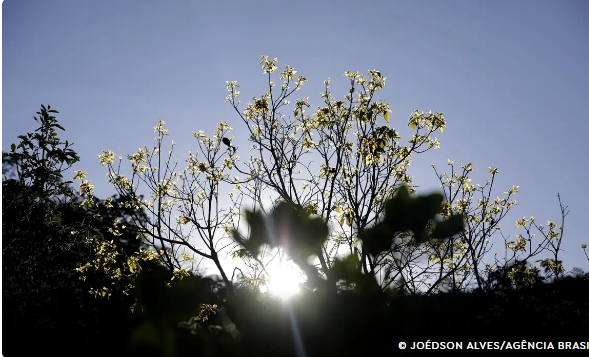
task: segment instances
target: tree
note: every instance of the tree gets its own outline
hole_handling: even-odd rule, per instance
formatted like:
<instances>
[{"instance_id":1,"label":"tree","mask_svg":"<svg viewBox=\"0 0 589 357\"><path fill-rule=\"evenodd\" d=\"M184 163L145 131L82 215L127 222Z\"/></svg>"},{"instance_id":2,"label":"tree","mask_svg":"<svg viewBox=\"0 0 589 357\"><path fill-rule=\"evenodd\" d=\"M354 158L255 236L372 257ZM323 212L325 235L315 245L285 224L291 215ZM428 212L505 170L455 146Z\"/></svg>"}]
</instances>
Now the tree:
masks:
<instances>
[{"instance_id":1,"label":"tree","mask_svg":"<svg viewBox=\"0 0 589 357\"><path fill-rule=\"evenodd\" d=\"M227 101L235 109L250 134L253 153L244 164L232 145L231 128L227 122L221 122L210 139L201 131L193 133L201 151L188 155L186 168L176 172L178 161L172 159L174 141L165 155L162 143L168 132L161 120L154 129L158 132L157 145L151 149L146 147L127 157L132 170L130 177L124 175L119 164L115 167L115 153L106 149L100 157L100 162L108 167L111 182L119 194L129 198L135 206L145 208L150 216L149 222L141 225L151 244L168 268L181 272L188 269L184 261L195 258L210 259L217 267L226 285L233 286L233 279L223 268L218 254L233 246L233 254L247 263L250 280L254 285L265 282L265 265L276 256L264 248L260 257L252 256L248 250L230 243L223 245L233 229L240 231L241 214L234 208L247 204L253 206L253 212L268 213L282 201L300 207L330 224L326 244L316 253L318 273L324 277L342 255L357 257L363 273L376 278L382 290L394 285L412 294L434 293L443 286L452 289L485 289L489 275L500 263L484 260L500 228L501 221L516 203L512 198L519 191L516 185L505 192L506 198L490 199L497 170L490 167L491 180L484 185L472 185L468 176L473 170L472 164L461 164L462 172L455 171L454 162L450 160L451 173L436 174L442 183L443 201L439 214L445 220L464 218L465 229L448 240L431 240L435 221L423 222L428 228L418 233L411 229L396 231L387 248L374 256L361 238L368 229L379 225L384 219L387 203L402 186L407 186L409 195L417 192L408 173L413 154L421 154L441 144L433 133L445 129L446 121L442 113L412 111L407 124L412 132L407 146L400 144L400 131L390 126L390 105L375 97L387 80L379 71L371 70L368 76L349 71L345 73L352 86L341 101L332 97L329 79L325 81L325 90L321 95L323 104L310 114L305 112L311 105L307 99L296 99L290 116L285 113L292 96L308 80L287 64L280 74L280 88L272 79L278 68L277 61L263 55L260 64L268 79L269 91L240 109L238 82L227 81ZM539 260L540 264L554 274L562 274L563 269L558 256L561 238L555 239L557 226L550 222L550 228L539 248L529 252L528 258L550 250L554 257ZM516 253L511 259L521 259L523 237L517 236L515 242L506 244L506 250ZM137 199L142 184L151 189L150 201ZM224 189L234 206L224 209L219 202ZM196 248L194 237L199 237L206 249ZM527 233L531 239L529 227L524 227ZM265 201L267 191L271 202ZM475 202L477 192L481 197Z\"/></svg>"},{"instance_id":2,"label":"tree","mask_svg":"<svg viewBox=\"0 0 589 357\"><path fill-rule=\"evenodd\" d=\"M132 255L139 252L146 245L143 239L143 233L142 229L134 224L133 221L143 222L147 222L148 218L144 211L133 209L129 202L128 198L117 195L102 200L97 197L92 197L92 201L96 204L92 206L81 205L85 198L77 194L75 198L75 204L68 205L63 207L65 223L76 222L85 222L90 225L97 228L101 235L108 241L112 241L124 250L126 255ZM124 229L114 229L117 227L124 227Z\"/></svg>"},{"instance_id":3,"label":"tree","mask_svg":"<svg viewBox=\"0 0 589 357\"><path fill-rule=\"evenodd\" d=\"M168 150L163 140L169 135L163 120L154 129L158 134L153 148L147 146L128 156L131 172L126 172L122 160L115 164L115 154L107 149L98 158L107 167L110 182L132 210L146 210L145 220L137 217L127 222L133 230L146 238L147 247L139 252L161 261L174 281L151 283L149 273L143 285L139 279L135 291L144 297L138 301L146 320L134 333L135 342L153 344L151 336L161 336L161 353L171 352L164 347L174 345L173 321L198 336L198 348L209 349L208 343L198 330L204 315L214 314L226 306L248 342L229 346L247 354L246 351L285 355L294 351L296 333L285 337L294 320L298 320L302 338L312 341L315 351L345 351L351 346L340 341L354 341L362 335L362 341L386 340L404 333L445 334L460 330L464 334L485 333L488 326L502 327L510 333L522 333L512 322L533 320L535 325L558 323L587 329L583 313L571 308L568 299L578 304L579 296L574 296L571 279L562 279L565 273L559 255L566 209L561 202L562 221L560 226L550 221L546 230L534 218L517 220L516 224L526 235L518 235L511 241L501 234L499 225L516 203L513 198L519 186L506 189L503 198L492 199L497 168L488 168L491 179L484 186L471 184L472 164L461 164L459 171L449 159L450 174L434 169L444 192L419 197L408 172L412 157L440 145L433 135L447 124L441 113L413 112L408 122L411 133L407 147L400 144L400 131L390 126L390 105L374 99L386 80L379 71L369 71L369 76L346 72L352 87L342 100L332 98L328 79L321 106L311 114L304 113L310 106L308 99L296 100L290 117L285 114L290 98L307 80L288 65L280 75L282 81L279 91L271 78L277 70L277 60L262 56L261 67L268 77L269 91L240 109L237 82L227 82L228 99L249 131L254 153L243 164L233 144L229 123L221 122L209 138L202 131L192 133L198 141L199 151L188 155L186 167L177 171L179 161L173 158L174 141ZM267 263L283 252L307 274L307 289L287 308L271 304L258 292L268 275ZM216 266L230 296L213 301L188 301L182 310L173 296L178 286L189 284L194 266L188 265L199 260L210 259ZM220 257L223 251L231 249L234 257L242 259L249 270L237 269L230 275L224 270ZM495 240L503 240L506 254L503 261L486 258ZM551 288L542 283L550 279L570 290L555 299ZM558 300L560 315L568 318L556 320L550 313L540 314ZM445 307L476 306L458 318ZM112 271L101 255L88 265ZM85 200L82 202L92 207L98 200L81 186ZM442 332L431 320L449 321ZM531 231L536 228L544 237L538 242ZM226 193L232 207L223 207L222 198ZM159 285L163 291L153 292L149 287ZM238 270L241 281L236 285L234 279ZM250 284L253 291L244 291L243 285ZM204 248L196 245L195 238L200 238ZM316 255L317 261L309 264L309 258ZM97 246L95 252L104 251L105 246ZM123 270L132 270L132 264L125 265ZM379 332L375 326L389 326ZM111 228L120 233L122 226Z\"/></svg>"},{"instance_id":4,"label":"tree","mask_svg":"<svg viewBox=\"0 0 589 357\"><path fill-rule=\"evenodd\" d=\"M222 171L230 162L226 159L220 164L221 156L220 144L222 140L222 134L228 126L222 122L216 133L216 140L202 140L200 144L205 156L202 162L197 160L198 153L189 156L187 167L179 172L175 171L178 161L171 162L171 149L166 161L162 162L162 143L164 136L168 135L164 120L160 121L154 130L158 133L157 146L152 149L146 148L128 156L133 172L130 179L122 174L119 169L115 170L113 166L115 157L113 151L105 150L99 157L101 165L108 165L110 181L120 195L128 198L128 203L133 209L146 210L149 216L148 220L134 220L134 224L143 232L148 244L168 268L180 276L189 274L185 262L192 263L195 259L187 254L187 251L198 257L212 260L217 267L226 285L231 288L232 283L222 267L218 253L224 248L218 249L216 237L218 229L229 230L230 216L234 214L232 210L226 211L220 208L218 202ZM141 200L137 193L138 187L141 182L154 189L150 200ZM193 234L199 235L206 248L206 252L198 249L189 241ZM172 218L174 213L179 213L176 219ZM182 228L190 223L190 229ZM200 137L200 133L194 133L195 137Z\"/></svg>"},{"instance_id":5,"label":"tree","mask_svg":"<svg viewBox=\"0 0 589 357\"><path fill-rule=\"evenodd\" d=\"M75 177L82 180L79 192L75 192L70 181L63 180L63 173L80 159L70 143L59 138L58 131L65 131L54 115L57 111L43 105L35 118L39 125L35 132L19 136L21 143L11 145L11 152L3 152L3 200L2 223L3 318L7 332L19 338L6 341L21 341L21 334L32 335L48 349L54 344L60 346L61 351L75 340L89 344L102 332L107 331L113 337L124 332L126 322L123 318L133 302L124 293L135 277L130 270L149 266L143 261L149 258L148 252L142 252L131 223L122 233L116 229L117 223L122 225L132 217L140 221L146 217L143 213L124 208L125 198L96 200L97 204L89 209L87 203L80 202L81 195L91 195L92 187L79 170ZM32 345L7 343L6 350L19 349L21 353ZM94 294L104 294L112 299L101 301L87 299L89 291ZM88 271L95 266L117 268L96 273ZM104 290L104 284L115 287L112 291Z\"/></svg>"},{"instance_id":6,"label":"tree","mask_svg":"<svg viewBox=\"0 0 589 357\"><path fill-rule=\"evenodd\" d=\"M71 204L74 192L63 179L62 173L80 158L71 148L72 144L67 141L63 142L58 138L58 130L64 130L53 114L58 112L42 105L35 120L40 124L35 132L19 136L21 140L18 145L12 143L10 152L3 152L3 209L2 213L3 257L3 316L7 329L13 331L30 330L49 332L77 324L78 298L75 267L83 262L88 250L83 241L87 236L95 234L91 227L78 224L64 224L64 215L60 208Z\"/></svg>"}]
</instances>

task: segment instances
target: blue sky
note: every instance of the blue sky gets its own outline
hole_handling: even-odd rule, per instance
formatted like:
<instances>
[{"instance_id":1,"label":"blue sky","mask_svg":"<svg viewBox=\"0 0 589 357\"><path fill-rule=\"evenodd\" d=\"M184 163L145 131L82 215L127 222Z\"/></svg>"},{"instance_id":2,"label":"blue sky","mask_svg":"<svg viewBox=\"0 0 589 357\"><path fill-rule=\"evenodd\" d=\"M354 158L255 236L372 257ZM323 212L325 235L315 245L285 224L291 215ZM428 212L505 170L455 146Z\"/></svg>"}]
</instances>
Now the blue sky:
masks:
<instances>
[{"instance_id":1,"label":"blue sky","mask_svg":"<svg viewBox=\"0 0 589 357\"><path fill-rule=\"evenodd\" d=\"M412 109L442 111L449 125L439 138L443 149L415 156L410 171L423 192L437 189L439 185L430 163L445 171L447 159L474 164L473 183L485 184L487 167L499 167L495 195L501 195L514 184L520 186L516 207L502 223L504 234L515 236L514 220L534 215L539 222L560 221L557 192L569 207L563 247L564 266L589 268L580 246L589 242L583 223L589 210L589 195L581 183L589 174L585 138L589 125L583 114L589 101L589 2L583 0L457 1L260 1L122 1L6 0L3 4L3 52L2 149L6 151L17 136L35 129L32 117L42 102L60 111L58 118L67 131L62 137L73 142L83 161L75 168L87 171L99 197L114 195L105 178L106 169L98 164L97 155L106 148L124 156L153 143L153 127L159 119L164 119L182 157L197 146L190 132L201 130L210 135L219 121L228 121L235 130L237 144L247 144L238 134L244 124L225 101L225 81L236 80L240 83L243 102L266 91L266 80L258 64L261 55L278 58L281 64L289 64L310 80L298 96L310 98L313 107L319 106L323 80L331 76L335 96L343 97L349 86L343 71L380 70L388 81L379 96L391 104L393 127L405 127Z\"/></svg>"}]
</instances>

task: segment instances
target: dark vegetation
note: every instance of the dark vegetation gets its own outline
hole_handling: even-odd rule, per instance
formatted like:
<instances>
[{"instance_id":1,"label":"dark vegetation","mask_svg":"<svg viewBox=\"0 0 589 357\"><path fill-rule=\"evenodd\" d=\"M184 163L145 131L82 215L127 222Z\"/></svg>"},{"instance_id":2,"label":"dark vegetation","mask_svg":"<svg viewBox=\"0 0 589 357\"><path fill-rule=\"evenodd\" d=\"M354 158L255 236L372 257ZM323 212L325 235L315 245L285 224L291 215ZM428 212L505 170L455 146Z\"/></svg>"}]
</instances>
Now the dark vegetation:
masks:
<instances>
[{"instance_id":1,"label":"dark vegetation","mask_svg":"<svg viewBox=\"0 0 589 357\"><path fill-rule=\"evenodd\" d=\"M417 293L409 292L404 278L396 279L396 285L383 289L375 274L367 274L365 263L389 251L396 235L408 231L414 232L416 246L431 241L447 241L464 231L463 214L455 214L439 219L444 197L439 194L413 196L403 185L386 202L381 221L361 232L364 252L333 260L327 271L308 263L308 257L318 253L328 238L328 228L322 219L312 217L309 210L294 202L284 201L276 206L268 218L276 226L287 226L297 239L283 247L288 255L306 273L308 280L302 292L288 302L277 300L247 285L190 272L182 278L174 278L174 267L161 255L154 259L138 259L135 266L128 259L149 248L144 227L152 223L146 211L132 206L133 196L116 195L106 200L92 199L93 204L82 204L92 193L83 183L78 193L62 174L79 159L69 142L59 139L60 126L51 108L42 106L36 119L40 126L35 132L19 137L21 141L3 154L2 213L3 355L8 356L31 355L32 351L61 355L202 356L346 356L356 352L396 351L398 341L424 340L558 340L589 336L589 276L578 269L576 274L549 274L554 267L546 265L544 274L524 263L510 262L491 271L478 288L457 288ZM271 240L261 212L248 211L249 238L234 232L234 239L251 259L255 259L264 245L279 246L283 243ZM97 258L109 260L109 269L78 269ZM106 298L89 290L111 285ZM117 252L105 259L97 246Z\"/></svg>"}]
</instances>

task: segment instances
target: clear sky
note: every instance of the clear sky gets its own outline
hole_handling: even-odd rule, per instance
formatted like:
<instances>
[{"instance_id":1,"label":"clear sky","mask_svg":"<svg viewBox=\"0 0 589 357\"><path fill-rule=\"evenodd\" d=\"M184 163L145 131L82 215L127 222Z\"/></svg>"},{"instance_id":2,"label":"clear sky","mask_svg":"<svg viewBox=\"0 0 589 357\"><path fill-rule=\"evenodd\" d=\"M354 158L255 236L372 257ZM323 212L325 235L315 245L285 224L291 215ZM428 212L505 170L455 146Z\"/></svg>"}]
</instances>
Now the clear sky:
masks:
<instances>
[{"instance_id":1,"label":"clear sky","mask_svg":"<svg viewBox=\"0 0 589 357\"><path fill-rule=\"evenodd\" d=\"M343 74L347 70L364 72L375 68L387 76L387 85L378 96L391 104L393 127L405 127L412 109L442 111L449 125L440 138L442 149L415 156L410 171L423 192L439 187L430 163L445 171L447 159L474 164L473 183L485 184L487 167L499 167L495 196L502 195L514 184L520 186L516 207L501 224L505 235L516 235L514 220L532 215L545 224L549 219L560 223L557 192L569 208L563 245L565 268L589 267L580 247L589 237L583 225L589 211L589 195L583 185L589 175L586 138L589 125L584 115L589 99L589 0L460 1L456 0L389 1L279 1L159 1L5 0L2 6L2 75L2 149L6 151L18 136L36 128L32 117L42 102L60 111L58 118L68 131L61 137L74 142L82 161L76 168L88 172L97 194L103 198L115 193L105 179L106 168L99 165L97 155L107 148L124 157L146 145L153 146L153 127L160 118L166 121L180 159L197 147L191 131L203 130L209 135L220 120L228 121L235 130L237 144L248 147L246 139L238 136L245 126L225 101L225 81L236 80L241 84L242 102L266 92L266 80L258 64L260 56L278 57L281 64L289 64L310 80L298 96L309 97L313 108L319 106L323 80L331 76L335 95L342 97L349 88Z\"/></svg>"}]
</instances>

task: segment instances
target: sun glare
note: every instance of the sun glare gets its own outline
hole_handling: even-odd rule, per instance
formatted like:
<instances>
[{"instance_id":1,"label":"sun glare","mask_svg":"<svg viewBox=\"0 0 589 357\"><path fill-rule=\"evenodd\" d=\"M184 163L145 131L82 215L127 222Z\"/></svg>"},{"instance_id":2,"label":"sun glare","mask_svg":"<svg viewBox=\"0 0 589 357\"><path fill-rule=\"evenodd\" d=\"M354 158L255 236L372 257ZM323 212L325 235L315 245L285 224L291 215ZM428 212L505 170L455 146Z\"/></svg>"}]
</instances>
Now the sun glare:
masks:
<instances>
[{"instance_id":1,"label":"sun glare","mask_svg":"<svg viewBox=\"0 0 589 357\"><path fill-rule=\"evenodd\" d=\"M300 289L300 284L303 283L303 277L300 268L291 262L278 262L280 263L271 264L267 269L270 275L267 287L269 293L284 300L288 299L298 293Z\"/></svg>"}]
</instances>

